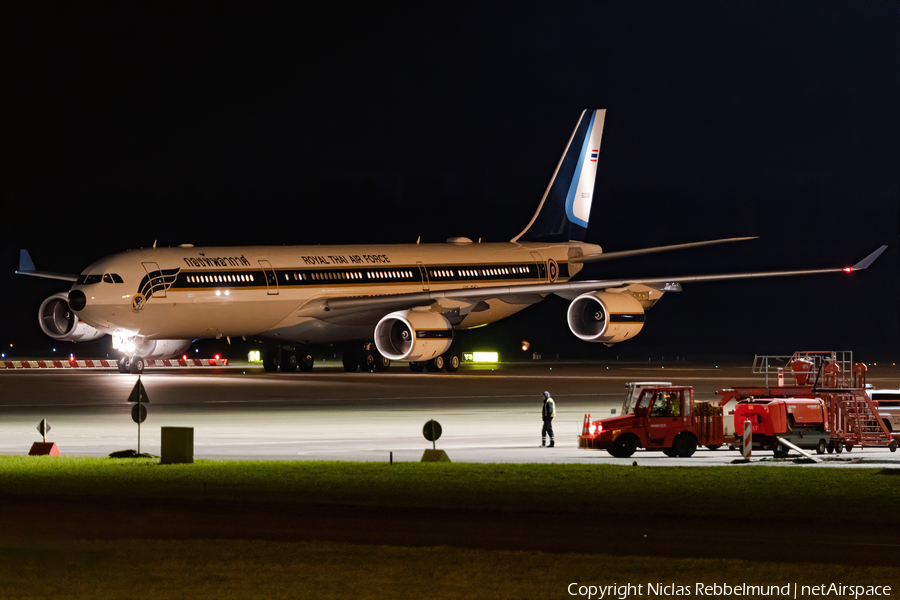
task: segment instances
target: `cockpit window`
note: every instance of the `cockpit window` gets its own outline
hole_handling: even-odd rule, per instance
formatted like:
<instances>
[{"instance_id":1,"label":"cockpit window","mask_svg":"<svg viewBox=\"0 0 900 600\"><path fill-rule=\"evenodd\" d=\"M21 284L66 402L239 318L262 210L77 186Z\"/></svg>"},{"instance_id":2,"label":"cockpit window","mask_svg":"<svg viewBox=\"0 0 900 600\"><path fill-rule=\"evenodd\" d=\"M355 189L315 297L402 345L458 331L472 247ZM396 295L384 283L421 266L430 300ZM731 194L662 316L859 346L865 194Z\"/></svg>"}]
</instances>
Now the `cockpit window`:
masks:
<instances>
[{"instance_id":1,"label":"cockpit window","mask_svg":"<svg viewBox=\"0 0 900 600\"><path fill-rule=\"evenodd\" d=\"M103 276L99 274L84 274L79 277L76 283L84 285L99 283L101 281Z\"/></svg>"},{"instance_id":2,"label":"cockpit window","mask_svg":"<svg viewBox=\"0 0 900 600\"><path fill-rule=\"evenodd\" d=\"M107 283L124 283L122 279L118 274L112 273L107 273L103 275L103 281Z\"/></svg>"},{"instance_id":3,"label":"cockpit window","mask_svg":"<svg viewBox=\"0 0 900 600\"><path fill-rule=\"evenodd\" d=\"M113 273L111 276L113 280L114 283L124 283L123 279L118 274Z\"/></svg>"}]
</instances>

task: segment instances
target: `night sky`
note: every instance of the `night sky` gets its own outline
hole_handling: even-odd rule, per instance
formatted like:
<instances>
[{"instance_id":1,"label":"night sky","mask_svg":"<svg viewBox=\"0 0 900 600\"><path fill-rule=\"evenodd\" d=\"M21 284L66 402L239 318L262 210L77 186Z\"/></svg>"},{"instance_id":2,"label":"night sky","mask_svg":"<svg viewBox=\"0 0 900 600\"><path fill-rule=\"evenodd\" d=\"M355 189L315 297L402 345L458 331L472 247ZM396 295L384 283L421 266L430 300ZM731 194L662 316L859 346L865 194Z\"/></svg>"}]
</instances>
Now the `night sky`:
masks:
<instances>
[{"instance_id":1,"label":"night sky","mask_svg":"<svg viewBox=\"0 0 900 600\"><path fill-rule=\"evenodd\" d=\"M38 328L36 312L43 298L69 287L63 283L15 275L19 248L29 248L39 270L78 273L98 258L128 248L187 243L208 245L432 242L455 236L506 242L530 220L583 108L608 109L588 239L611 251L735 236L761 236L759 241L593 265L588 277L658 276L847 266L884 243L891 246L871 268L858 274L686 285L651 309L640 337L612 348L578 341L565 326L566 302L555 297L508 320L457 337L457 351L492 347L511 357L523 338L546 357L595 358L714 352L788 354L796 350L854 350L862 360L900 358L900 74L900 3L894 1L754 2L624 2L467 4L333 3L333 9L298 11L263 5L210 3L4 4L4 77L2 215L0 230L0 347L14 355L72 351L102 356L109 345L57 345Z\"/></svg>"}]
</instances>

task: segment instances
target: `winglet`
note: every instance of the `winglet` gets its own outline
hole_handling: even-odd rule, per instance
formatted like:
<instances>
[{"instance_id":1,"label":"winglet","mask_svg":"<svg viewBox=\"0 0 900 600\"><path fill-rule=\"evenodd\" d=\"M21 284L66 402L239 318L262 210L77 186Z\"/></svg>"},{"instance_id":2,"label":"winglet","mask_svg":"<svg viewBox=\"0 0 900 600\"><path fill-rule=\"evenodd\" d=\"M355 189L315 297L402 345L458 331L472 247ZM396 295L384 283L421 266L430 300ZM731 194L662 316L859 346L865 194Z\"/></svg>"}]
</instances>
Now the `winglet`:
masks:
<instances>
[{"instance_id":1,"label":"winglet","mask_svg":"<svg viewBox=\"0 0 900 600\"><path fill-rule=\"evenodd\" d=\"M18 273L26 274L36 272L36 269L28 251L24 249L20 249L19 266L17 272Z\"/></svg>"},{"instance_id":2,"label":"winglet","mask_svg":"<svg viewBox=\"0 0 900 600\"><path fill-rule=\"evenodd\" d=\"M848 269L843 269L846 271L854 271L866 269L868 267L873 263L888 246L883 244L882 246L854 265Z\"/></svg>"}]
</instances>

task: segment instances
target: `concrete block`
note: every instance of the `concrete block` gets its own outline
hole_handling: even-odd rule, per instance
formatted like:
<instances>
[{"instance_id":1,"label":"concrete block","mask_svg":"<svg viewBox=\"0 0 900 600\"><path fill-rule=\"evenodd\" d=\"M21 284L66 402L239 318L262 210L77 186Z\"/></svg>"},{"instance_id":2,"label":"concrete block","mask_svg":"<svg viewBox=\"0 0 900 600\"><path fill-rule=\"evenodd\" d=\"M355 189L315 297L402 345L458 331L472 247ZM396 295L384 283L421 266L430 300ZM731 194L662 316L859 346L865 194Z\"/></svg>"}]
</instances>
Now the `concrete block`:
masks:
<instances>
[{"instance_id":1,"label":"concrete block","mask_svg":"<svg viewBox=\"0 0 900 600\"><path fill-rule=\"evenodd\" d=\"M55 443L35 442L29 451L29 455L41 455L60 456L59 449Z\"/></svg>"},{"instance_id":2,"label":"concrete block","mask_svg":"<svg viewBox=\"0 0 900 600\"><path fill-rule=\"evenodd\" d=\"M192 427L161 427L161 451L160 464L193 463L193 435L194 431Z\"/></svg>"},{"instance_id":3,"label":"concrete block","mask_svg":"<svg viewBox=\"0 0 900 600\"><path fill-rule=\"evenodd\" d=\"M420 462L452 462L444 450L426 449Z\"/></svg>"}]
</instances>

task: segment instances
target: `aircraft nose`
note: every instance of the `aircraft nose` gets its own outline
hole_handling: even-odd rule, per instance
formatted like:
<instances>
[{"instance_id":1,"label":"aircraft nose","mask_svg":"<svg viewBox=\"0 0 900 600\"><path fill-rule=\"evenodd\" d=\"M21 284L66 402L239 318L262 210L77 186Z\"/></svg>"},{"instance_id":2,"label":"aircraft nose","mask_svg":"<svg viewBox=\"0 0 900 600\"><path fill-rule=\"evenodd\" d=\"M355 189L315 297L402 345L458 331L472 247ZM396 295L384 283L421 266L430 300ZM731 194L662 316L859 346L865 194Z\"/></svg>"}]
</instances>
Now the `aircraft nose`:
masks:
<instances>
[{"instance_id":1,"label":"aircraft nose","mask_svg":"<svg viewBox=\"0 0 900 600\"><path fill-rule=\"evenodd\" d=\"M69 292L68 299L68 303L71 309L75 311L79 311L85 308L86 304L86 296L82 291L78 290L73 290Z\"/></svg>"}]
</instances>

